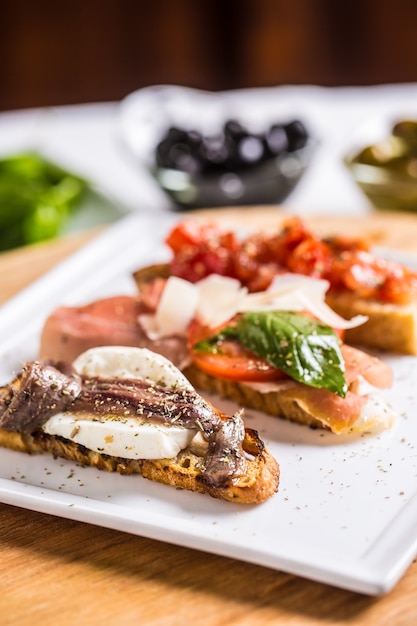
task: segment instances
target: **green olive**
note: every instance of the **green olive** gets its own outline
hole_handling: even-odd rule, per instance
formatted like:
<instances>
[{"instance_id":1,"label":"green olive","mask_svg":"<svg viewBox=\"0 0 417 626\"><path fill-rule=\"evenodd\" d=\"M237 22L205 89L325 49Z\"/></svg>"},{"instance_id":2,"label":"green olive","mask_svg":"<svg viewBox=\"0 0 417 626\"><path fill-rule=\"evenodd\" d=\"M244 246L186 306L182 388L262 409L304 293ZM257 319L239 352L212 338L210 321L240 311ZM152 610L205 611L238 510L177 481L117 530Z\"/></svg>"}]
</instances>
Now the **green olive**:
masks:
<instances>
[{"instance_id":1,"label":"green olive","mask_svg":"<svg viewBox=\"0 0 417 626\"><path fill-rule=\"evenodd\" d=\"M398 160L403 160L404 158L408 158L408 147L401 138L389 137L384 140L376 144L364 148L353 159L354 162L368 165L381 166L385 166L393 164Z\"/></svg>"},{"instance_id":2,"label":"green olive","mask_svg":"<svg viewBox=\"0 0 417 626\"><path fill-rule=\"evenodd\" d=\"M404 140L411 148L417 149L417 121L413 120L404 120L398 122L393 126L392 135L400 138Z\"/></svg>"}]
</instances>

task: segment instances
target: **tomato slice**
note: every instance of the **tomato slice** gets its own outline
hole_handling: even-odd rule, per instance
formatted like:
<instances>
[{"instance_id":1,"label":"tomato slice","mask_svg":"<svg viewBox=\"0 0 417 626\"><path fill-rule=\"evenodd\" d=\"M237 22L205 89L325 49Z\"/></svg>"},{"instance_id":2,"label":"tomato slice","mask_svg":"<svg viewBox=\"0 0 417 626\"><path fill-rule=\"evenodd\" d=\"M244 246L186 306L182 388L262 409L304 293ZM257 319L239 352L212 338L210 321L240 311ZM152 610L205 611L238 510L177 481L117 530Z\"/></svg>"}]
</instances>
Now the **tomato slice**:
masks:
<instances>
[{"instance_id":1,"label":"tomato slice","mask_svg":"<svg viewBox=\"0 0 417 626\"><path fill-rule=\"evenodd\" d=\"M198 342L215 336L223 328L210 329L202 325L195 319L189 327L188 343L192 360L197 367L213 377L236 381L269 382L276 381L288 377L283 371L275 367L264 359L247 350L237 341L229 338L217 343L215 353L194 348Z\"/></svg>"},{"instance_id":2,"label":"tomato slice","mask_svg":"<svg viewBox=\"0 0 417 626\"><path fill-rule=\"evenodd\" d=\"M287 377L285 373L269 364L264 360L256 356L231 356L223 354L215 354L206 352L192 351L192 360L196 366L206 373L214 377L228 380L252 382L270 382L279 380Z\"/></svg>"},{"instance_id":3,"label":"tomato slice","mask_svg":"<svg viewBox=\"0 0 417 626\"><path fill-rule=\"evenodd\" d=\"M194 347L200 342L214 337L219 334L224 327L233 324L234 319L214 329L203 325L195 318L188 327L188 347L192 361L201 370L214 377L229 380L248 382L273 382L290 378L288 374L271 364L266 360L243 347L237 340L227 337L217 342L211 351ZM342 339L344 331L335 331ZM313 317L310 313L305 314Z\"/></svg>"}]
</instances>

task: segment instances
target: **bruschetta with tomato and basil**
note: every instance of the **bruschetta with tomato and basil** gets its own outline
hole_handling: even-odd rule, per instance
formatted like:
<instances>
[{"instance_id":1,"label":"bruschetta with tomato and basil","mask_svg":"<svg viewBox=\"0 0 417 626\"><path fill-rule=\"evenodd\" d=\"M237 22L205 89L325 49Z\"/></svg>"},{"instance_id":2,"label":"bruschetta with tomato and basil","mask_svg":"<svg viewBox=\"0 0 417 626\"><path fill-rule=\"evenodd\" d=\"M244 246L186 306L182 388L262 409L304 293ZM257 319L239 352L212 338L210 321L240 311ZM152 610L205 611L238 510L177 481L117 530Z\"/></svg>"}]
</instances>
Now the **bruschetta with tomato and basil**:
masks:
<instances>
[{"instance_id":1,"label":"bruschetta with tomato and basil","mask_svg":"<svg viewBox=\"0 0 417 626\"><path fill-rule=\"evenodd\" d=\"M333 309L346 319L362 314L368 318L363 324L347 329L345 339L350 344L407 354L417 354L417 273L401 263L374 255L366 239L338 235L324 238L311 231L299 217L288 218L277 230L252 233L246 236L239 236L235 231L222 228L215 224L189 219L179 223L172 229L166 241L173 254L169 264L169 274L194 282L214 273L235 278L252 292L266 290L274 277L285 272L304 275L328 281L326 301Z\"/></svg>"}]
</instances>

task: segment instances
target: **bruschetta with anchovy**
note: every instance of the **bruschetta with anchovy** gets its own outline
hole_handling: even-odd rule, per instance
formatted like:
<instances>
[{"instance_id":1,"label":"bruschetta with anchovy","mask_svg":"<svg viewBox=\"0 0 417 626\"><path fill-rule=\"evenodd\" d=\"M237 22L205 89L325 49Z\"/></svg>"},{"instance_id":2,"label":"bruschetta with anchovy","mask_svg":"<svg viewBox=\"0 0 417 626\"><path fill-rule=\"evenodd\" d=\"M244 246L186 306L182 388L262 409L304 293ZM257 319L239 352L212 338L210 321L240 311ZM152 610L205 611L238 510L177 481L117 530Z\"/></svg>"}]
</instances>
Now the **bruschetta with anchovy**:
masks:
<instances>
[{"instance_id":1,"label":"bruschetta with anchovy","mask_svg":"<svg viewBox=\"0 0 417 626\"><path fill-rule=\"evenodd\" d=\"M232 502L255 504L265 501L278 491L279 465L267 450L256 430L245 428L240 412L227 416L198 394L184 375L165 358L146 349L121 346L105 346L82 353L73 363L37 361L25 363L20 374L0 390L0 445L23 452L34 453L44 452L76 462L123 474L139 474L146 478L182 489L203 493Z\"/></svg>"}]
</instances>

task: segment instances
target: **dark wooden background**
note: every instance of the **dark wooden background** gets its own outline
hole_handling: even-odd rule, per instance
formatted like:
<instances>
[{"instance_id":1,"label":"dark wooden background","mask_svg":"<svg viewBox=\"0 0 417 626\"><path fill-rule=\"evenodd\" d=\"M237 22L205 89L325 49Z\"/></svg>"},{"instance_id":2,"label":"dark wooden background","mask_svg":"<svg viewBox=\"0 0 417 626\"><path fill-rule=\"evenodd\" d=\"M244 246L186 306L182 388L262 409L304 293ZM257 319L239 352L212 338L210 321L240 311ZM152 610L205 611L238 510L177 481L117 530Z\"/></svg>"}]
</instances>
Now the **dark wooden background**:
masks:
<instances>
[{"instance_id":1,"label":"dark wooden background","mask_svg":"<svg viewBox=\"0 0 417 626\"><path fill-rule=\"evenodd\" d=\"M177 84L212 90L216 90L285 84L353 85L417 81L417 0L71 0L67 3L56 0L0 0L0 110L38 106L117 100L138 88L154 84Z\"/></svg>"}]
</instances>

